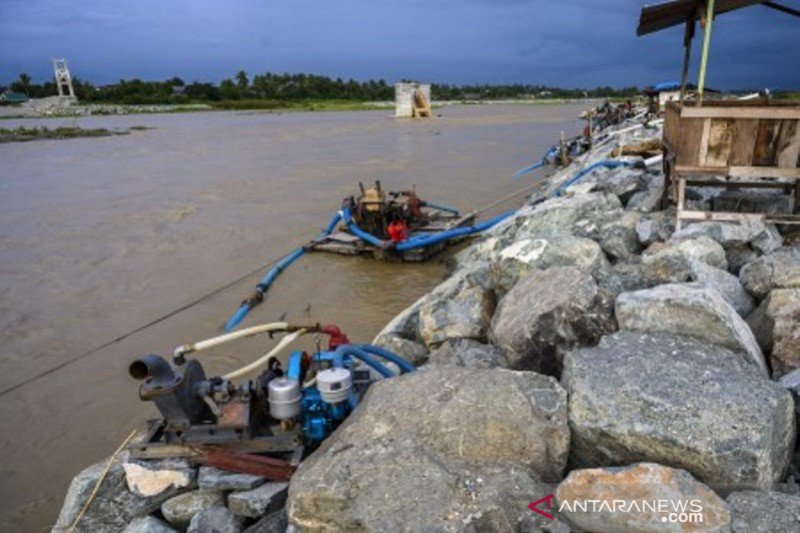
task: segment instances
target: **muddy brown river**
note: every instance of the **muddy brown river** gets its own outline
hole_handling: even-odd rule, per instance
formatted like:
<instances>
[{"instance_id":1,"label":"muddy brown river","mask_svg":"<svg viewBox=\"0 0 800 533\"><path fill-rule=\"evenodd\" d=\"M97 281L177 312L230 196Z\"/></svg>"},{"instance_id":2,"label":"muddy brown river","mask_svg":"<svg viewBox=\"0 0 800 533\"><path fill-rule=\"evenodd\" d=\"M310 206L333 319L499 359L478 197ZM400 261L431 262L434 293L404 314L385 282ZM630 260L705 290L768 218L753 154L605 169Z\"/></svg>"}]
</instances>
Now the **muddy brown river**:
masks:
<instances>
[{"instance_id":1,"label":"muddy brown river","mask_svg":"<svg viewBox=\"0 0 800 533\"><path fill-rule=\"evenodd\" d=\"M127 374L128 363L148 351L168 356L177 345L213 336L264 272L257 274L194 307L71 364L65 364L91 350L196 299L309 240L325 225L344 197L357 191L357 182L380 178L388 190L416 185L421 197L469 210L491 203L536 179L512 180L511 173L540 156L563 130L572 135L580 130L577 114L586 106L576 105L486 105L442 107L434 120L394 120L390 111L305 113L205 113L1 121L0 126L34 125L124 128L140 125L153 128L123 136L0 144L0 391L28 382L0 397L0 531L44 530L53 524L72 475L110 454L131 430L141 425L153 409L137 399L137 384ZM356 342L369 342L386 322L442 279L442 256L427 264L403 264L311 253L285 272L243 325L277 320L336 323ZM203 353L202 359L211 375L238 367L264 352L266 340L255 338Z\"/></svg>"}]
</instances>

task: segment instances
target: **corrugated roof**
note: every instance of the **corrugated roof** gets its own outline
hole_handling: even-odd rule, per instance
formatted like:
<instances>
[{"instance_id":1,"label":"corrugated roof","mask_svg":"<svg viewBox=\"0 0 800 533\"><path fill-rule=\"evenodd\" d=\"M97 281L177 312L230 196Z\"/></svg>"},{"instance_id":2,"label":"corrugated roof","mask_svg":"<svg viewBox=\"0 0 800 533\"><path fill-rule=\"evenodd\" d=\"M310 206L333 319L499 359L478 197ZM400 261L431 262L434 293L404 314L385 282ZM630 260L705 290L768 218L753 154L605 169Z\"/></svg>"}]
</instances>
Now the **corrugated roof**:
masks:
<instances>
[{"instance_id":1,"label":"corrugated roof","mask_svg":"<svg viewBox=\"0 0 800 533\"><path fill-rule=\"evenodd\" d=\"M651 33L677 25L684 24L688 18L699 18L698 6L703 6L703 2L699 0L674 0L663 3L644 7L641 12L637 33L639 36ZM764 0L715 0L715 14L720 14L757 4L761 4Z\"/></svg>"}]
</instances>

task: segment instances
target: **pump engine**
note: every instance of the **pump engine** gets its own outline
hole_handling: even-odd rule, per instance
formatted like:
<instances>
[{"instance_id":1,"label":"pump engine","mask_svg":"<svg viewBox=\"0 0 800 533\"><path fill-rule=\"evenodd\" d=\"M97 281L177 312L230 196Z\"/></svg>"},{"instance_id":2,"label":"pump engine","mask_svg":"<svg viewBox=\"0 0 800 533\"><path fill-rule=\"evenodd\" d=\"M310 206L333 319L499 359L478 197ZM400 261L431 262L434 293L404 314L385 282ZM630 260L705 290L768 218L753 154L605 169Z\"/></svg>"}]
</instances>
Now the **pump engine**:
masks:
<instances>
[{"instance_id":1,"label":"pump engine","mask_svg":"<svg viewBox=\"0 0 800 533\"><path fill-rule=\"evenodd\" d=\"M303 327L279 323L250 328L178 348L171 364L159 355L151 354L134 361L129 368L131 377L143 381L139 389L140 400L154 402L163 419L155 421L148 445L256 444L252 448L287 452L299 445L313 449L332 433L357 406L372 382L416 370L411 364L395 354L371 345L353 345L337 327L319 325ZM278 348L302 334L311 332L325 334L330 338L327 350L318 349L312 354L296 351L289 356L285 367L275 356L276 350L259 360L261 373L253 380L246 380L237 385L232 382L240 371L208 379L198 359L186 359L187 354L236 339L266 332L272 334L279 332L290 333L278 344ZM256 367L249 364L244 370L253 371Z\"/></svg>"}]
</instances>

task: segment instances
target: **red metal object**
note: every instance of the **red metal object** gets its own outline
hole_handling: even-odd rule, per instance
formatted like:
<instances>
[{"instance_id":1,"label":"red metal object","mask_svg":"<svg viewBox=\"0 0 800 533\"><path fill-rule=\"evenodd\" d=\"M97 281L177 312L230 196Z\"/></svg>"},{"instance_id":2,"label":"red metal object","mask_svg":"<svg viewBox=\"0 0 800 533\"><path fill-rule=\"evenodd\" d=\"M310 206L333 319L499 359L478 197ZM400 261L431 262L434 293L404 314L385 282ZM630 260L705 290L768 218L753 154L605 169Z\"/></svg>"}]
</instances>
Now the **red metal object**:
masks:
<instances>
[{"instance_id":1,"label":"red metal object","mask_svg":"<svg viewBox=\"0 0 800 533\"><path fill-rule=\"evenodd\" d=\"M331 324L323 326L319 331L330 336L328 350L332 351L342 345L351 344L346 334L340 330L338 326Z\"/></svg>"},{"instance_id":2,"label":"red metal object","mask_svg":"<svg viewBox=\"0 0 800 533\"><path fill-rule=\"evenodd\" d=\"M404 220L401 220L390 223L387 229L388 236L392 242L397 243L407 240L407 225Z\"/></svg>"},{"instance_id":3,"label":"red metal object","mask_svg":"<svg viewBox=\"0 0 800 533\"><path fill-rule=\"evenodd\" d=\"M261 476L274 481L288 481L297 467L288 461L264 456L227 450L223 448L206 446L200 449L198 460L202 464L233 472L243 473Z\"/></svg>"}]
</instances>

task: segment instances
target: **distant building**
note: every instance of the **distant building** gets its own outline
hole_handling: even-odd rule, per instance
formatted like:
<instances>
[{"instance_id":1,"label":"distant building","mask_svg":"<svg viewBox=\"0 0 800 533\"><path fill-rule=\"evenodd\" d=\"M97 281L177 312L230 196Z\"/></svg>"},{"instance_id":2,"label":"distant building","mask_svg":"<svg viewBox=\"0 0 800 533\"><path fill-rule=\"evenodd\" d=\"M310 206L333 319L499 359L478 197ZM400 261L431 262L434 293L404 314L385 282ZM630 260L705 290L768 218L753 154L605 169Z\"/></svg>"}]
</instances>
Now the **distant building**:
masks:
<instances>
[{"instance_id":1,"label":"distant building","mask_svg":"<svg viewBox=\"0 0 800 533\"><path fill-rule=\"evenodd\" d=\"M428 112L431 101L431 84L409 83L395 83L395 102L396 108L395 117L411 117L415 116L415 105L423 101L428 107Z\"/></svg>"},{"instance_id":2,"label":"distant building","mask_svg":"<svg viewBox=\"0 0 800 533\"><path fill-rule=\"evenodd\" d=\"M0 103L12 104L19 103L23 103L28 101L30 99L24 93L20 93L7 90L0 94Z\"/></svg>"},{"instance_id":3,"label":"distant building","mask_svg":"<svg viewBox=\"0 0 800 533\"><path fill-rule=\"evenodd\" d=\"M657 102L659 111L664 111L667 102L680 100L681 85L678 81L669 81L656 84L644 89L643 93L650 98L653 108ZM697 87L692 84L687 84L686 89L686 99L695 98ZM705 87L705 92L712 93L719 93L719 91Z\"/></svg>"}]
</instances>

